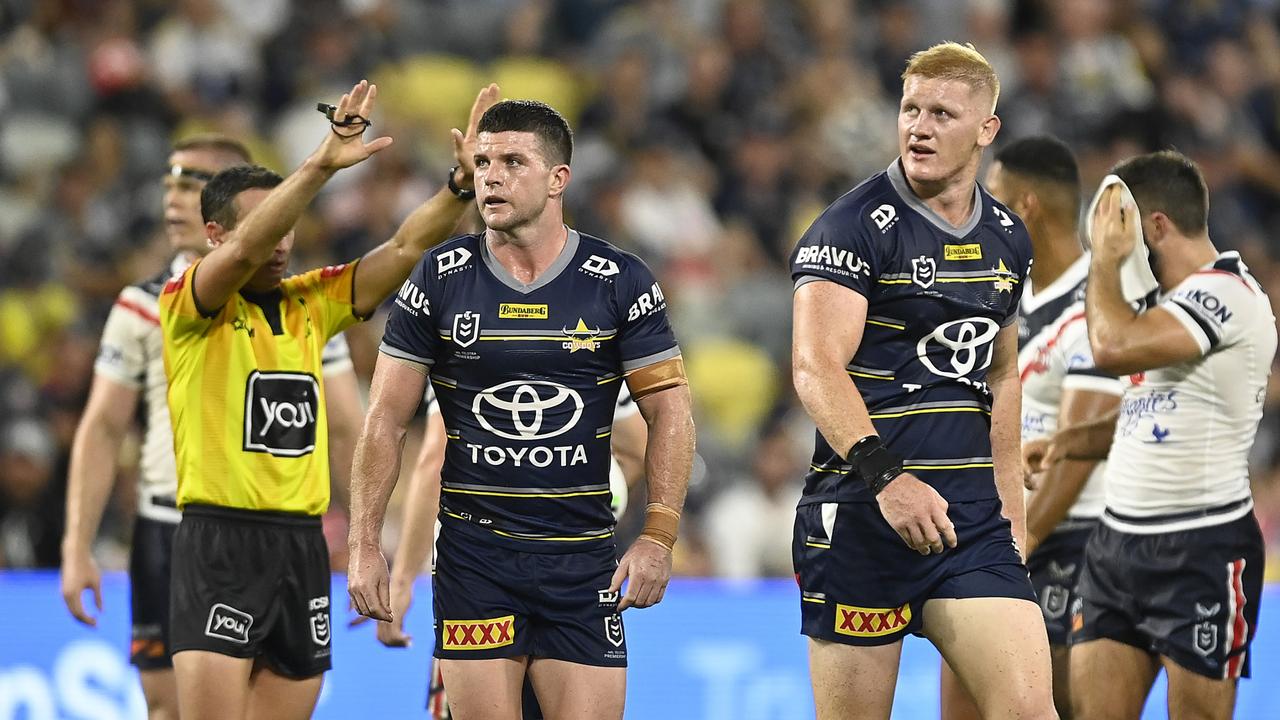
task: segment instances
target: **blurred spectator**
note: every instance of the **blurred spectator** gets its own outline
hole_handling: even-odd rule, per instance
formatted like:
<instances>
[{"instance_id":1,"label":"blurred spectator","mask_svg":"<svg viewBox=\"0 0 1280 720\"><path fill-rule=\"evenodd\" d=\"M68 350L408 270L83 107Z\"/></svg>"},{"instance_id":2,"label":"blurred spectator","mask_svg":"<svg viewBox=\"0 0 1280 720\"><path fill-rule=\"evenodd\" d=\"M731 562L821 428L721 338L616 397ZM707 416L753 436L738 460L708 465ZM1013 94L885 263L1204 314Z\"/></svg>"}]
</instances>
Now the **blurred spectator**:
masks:
<instances>
[{"instance_id":1,"label":"blurred spectator","mask_svg":"<svg viewBox=\"0 0 1280 720\"><path fill-rule=\"evenodd\" d=\"M48 567L56 566L59 560L62 506L53 478L57 459L54 441L49 432L39 421L29 418L11 420L0 432L0 567L17 568Z\"/></svg>"}]
</instances>

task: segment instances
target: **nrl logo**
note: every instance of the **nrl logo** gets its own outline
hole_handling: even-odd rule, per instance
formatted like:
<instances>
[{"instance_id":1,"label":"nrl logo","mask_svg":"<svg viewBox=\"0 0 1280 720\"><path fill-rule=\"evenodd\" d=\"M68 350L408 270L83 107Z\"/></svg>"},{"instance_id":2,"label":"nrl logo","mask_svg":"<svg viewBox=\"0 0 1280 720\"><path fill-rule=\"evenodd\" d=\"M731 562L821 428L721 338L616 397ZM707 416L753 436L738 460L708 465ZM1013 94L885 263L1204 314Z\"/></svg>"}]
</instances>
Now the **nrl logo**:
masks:
<instances>
[{"instance_id":1,"label":"nrl logo","mask_svg":"<svg viewBox=\"0 0 1280 720\"><path fill-rule=\"evenodd\" d=\"M602 333L599 328L591 329L586 326L584 321L580 318L574 329L562 328L562 333L569 339L562 343L562 348L567 350L571 353L583 350L595 352L601 343L595 339Z\"/></svg>"},{"instance_id":2,"label":"nrl logo","mask_svg":"<svg viewBox=\"0 0 1280 720\"><path fill-rule=\"evenodd\" d=\"M461 347L467 347L473 344L478 338L480 333L479 326L479 313L471 311L455 314L453 323L452 334L453 340Z\"/></svg>"},{"instance_id":3,"label":"nrl logo","mask_svg":"<svg viewBox=\"0 0 1280 720\"><path fill-rule=\"evenodd\" d=\"M936 276L936 259L922 255L921 257L912 259L912 278L913 282L923 288L928 288L935 282Z\"/></svg>"}]
</instances>

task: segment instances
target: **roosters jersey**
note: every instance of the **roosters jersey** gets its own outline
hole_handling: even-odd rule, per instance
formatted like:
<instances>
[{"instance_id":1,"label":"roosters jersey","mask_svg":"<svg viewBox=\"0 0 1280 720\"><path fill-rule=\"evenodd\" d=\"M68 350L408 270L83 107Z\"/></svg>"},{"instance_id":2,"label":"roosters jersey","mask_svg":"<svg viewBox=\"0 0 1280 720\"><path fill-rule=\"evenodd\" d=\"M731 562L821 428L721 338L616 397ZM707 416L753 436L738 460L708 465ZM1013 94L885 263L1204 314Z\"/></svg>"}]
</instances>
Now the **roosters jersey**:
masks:
<instances>
[{"instance_id":1,"label":"roosters jersey","mask_svg":"<svg viewBox=\"0 0 1280 720\"><path fill-rule=\"evenodd\" d=\"M1084 296L1090 256L1084 254L1058 278L1041 291L1033 287L1023 294L1020 311L1019 340L1019 367L1022 386L1022 438L1024 442L1048 436L1058 430L1062 397L1065 391L1075 389L1119 395L1124 391L1119 380L1095 368L1085 318ZM1076 501L1068 511L1068 518L1093 519L1101 516L1105 502L1103 482L1105 463L1099 463L1094 468Z\"/></svg>"},{"instance_id":2,"label":"roosters jersey","mask_svg":"<svg viewBox=\"0 0 1280 720\"><path fill-rule=\"evenodd\" d=\"M483 235L463 236L442 244L426 255L397 294L380 351L391 356L428 366L448 437L442 474L441 517L444 530L467 533L479 541L537 552L567 552L611 545L614 520L610 510L610 438L617 397L624 373L679 356L680 351L669 324L662 290L641 260L596 238L569 230L564 248L553 264L530 285L518 281L491 255Z\"/></svg>"},{"instance_id":3,"label":"roosters jersey","mask_svg":"<svg viewBox=\"0 0 1280 720\"><path fill-rule=\"evenodd\" d=\"M1163 296L1153 294L1148 302L1166 310L1179 320L1200 346L1202 357L1131 376L1124 395L1107 467L1105 523L1125 532L1170 532L1229 522L1247 514L1252 507L1247 460L1263 411L1267 382L1277 345L1275 321L1269 299L1235 252L1224 252Z\"/></svg>"},{"instance_id":4,"label":"roosters jersey","mask_svg":"<svg viewBox=\"0 0 1280 720\"><path fill-rule=\"evenodd\" d=\"M800 239L790 259L795 287L814 281L831 281L865 296L869 304L862 342L846 369L866 403L874 427L888 448L905 459L904 468L935 488L949 501L996 499L989 431L992 395L986 381L997 333L1015 320L1031 259L1030 240L1020 220L975 184L972 215L959 227L950 226L911 191L898 160L885 171L872 177L831 204ZM874 502L862 483L847 476L851 469L818 432L801 505L820 502Z\"/></svg>"}]
</instances>

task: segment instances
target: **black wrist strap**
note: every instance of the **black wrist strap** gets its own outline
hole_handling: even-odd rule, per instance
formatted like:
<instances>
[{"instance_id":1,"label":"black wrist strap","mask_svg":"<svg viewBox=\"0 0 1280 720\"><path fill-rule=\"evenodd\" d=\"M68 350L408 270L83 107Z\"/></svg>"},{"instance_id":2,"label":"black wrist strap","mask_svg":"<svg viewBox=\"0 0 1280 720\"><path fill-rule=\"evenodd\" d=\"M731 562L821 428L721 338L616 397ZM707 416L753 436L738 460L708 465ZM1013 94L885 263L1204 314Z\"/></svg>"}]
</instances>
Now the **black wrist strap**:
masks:
<instances>
[{"instance_id":1,"label":"black wrist strap","mask_svg":"<svg viewBox=\"0 0 1280 720\"><path fill-rule=\"evenodd\" d=\"M877 495L903 471L902 460L887 449L876 434L860 439L849 451L847 460L853 467L853 474L861 480L873 495Z\"/></svg>"},{"instance_id":2,"label":"black wrist strap","mask_svg":"<svg viewBox=\"0 0 1280 720\"><path fill-rule=\"evenodd\" d=\"M466 190L457 185L454 178L460 166L456 165L449 170L447 187L459 199L465 201L469 201L475 198L476 194L474 190Z\"/></svg>"}]
</instances>

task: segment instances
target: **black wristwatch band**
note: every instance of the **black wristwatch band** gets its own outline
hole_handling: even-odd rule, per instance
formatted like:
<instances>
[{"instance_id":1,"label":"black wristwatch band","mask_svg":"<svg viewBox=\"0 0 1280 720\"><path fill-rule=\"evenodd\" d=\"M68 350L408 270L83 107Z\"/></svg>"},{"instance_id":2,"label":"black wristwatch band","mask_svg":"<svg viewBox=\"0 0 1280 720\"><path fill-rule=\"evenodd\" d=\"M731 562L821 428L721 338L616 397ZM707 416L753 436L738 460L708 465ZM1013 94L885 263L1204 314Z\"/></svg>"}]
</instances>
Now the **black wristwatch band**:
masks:
<instances>
[{"instance_id":1,"label":"black wristwatch band","mask_svg":"<svg viewBox=\"0 0 1280 720\"><path fill-rule=\"evenodd\" d=\"M475 198L476 194L474 190L467 190L460 187L455 183L454 177L460 166L454 166L449 170L447 186L450 191L459 199L465 201L469 201Z\"/></svg>"},{"instance_id":2,"label":"black wristwatch band","mask_svg":"<svg viewBox=\"0 0 1280 720\"><path fill-rule=\"evenodd\" d=\"M887 449L877 435L870 435L861 439L850 448L847 460L853 467L853 474L861 480L873 495L877 495L903 471L902 460Z\"/></svg>"}]
</instances>

